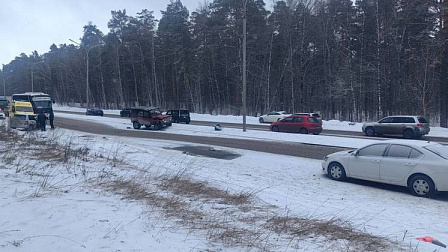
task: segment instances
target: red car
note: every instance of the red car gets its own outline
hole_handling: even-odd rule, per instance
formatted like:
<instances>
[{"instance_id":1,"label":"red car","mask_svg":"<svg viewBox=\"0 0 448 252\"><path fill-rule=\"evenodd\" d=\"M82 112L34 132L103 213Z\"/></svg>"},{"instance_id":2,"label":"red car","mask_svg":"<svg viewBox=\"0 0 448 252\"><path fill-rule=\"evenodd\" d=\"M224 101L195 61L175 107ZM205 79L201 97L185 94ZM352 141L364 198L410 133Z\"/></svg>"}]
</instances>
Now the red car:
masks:
<instances>
[{"instance_id":1,"label":"red car","mask_svg":"<svg viewBox=\"0 0 448 252\"><path fill-rule=\"evenodd\" d=\"M315 117L307 115L293 115L273 123L270 126L270 130L276 132L289 132L305 134L312 133L316 135L322 132L322 122Z\"/></svg>"}]
</instances>

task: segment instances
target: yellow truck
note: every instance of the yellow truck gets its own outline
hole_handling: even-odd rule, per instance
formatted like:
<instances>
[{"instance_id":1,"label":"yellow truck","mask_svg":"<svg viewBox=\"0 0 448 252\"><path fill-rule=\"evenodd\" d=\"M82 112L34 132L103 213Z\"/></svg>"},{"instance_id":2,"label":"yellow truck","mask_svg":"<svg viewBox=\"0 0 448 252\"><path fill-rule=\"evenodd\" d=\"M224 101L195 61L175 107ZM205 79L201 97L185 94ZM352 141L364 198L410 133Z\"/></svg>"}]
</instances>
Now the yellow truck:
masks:
<instances>
[{"instance_id":1,"label":"yellow truck","mask_svg":"<svg viewBox=\"0 0 448 252\"><path fill-rule=\"evenodd\" d=\"M36 119L32 105L30 102L17 101L13 101L10 105L9 117L10 115L9 124L10 128L21 128L29 130L31 130L35 129L37 124Z\"/></svg>"}]
</instances>

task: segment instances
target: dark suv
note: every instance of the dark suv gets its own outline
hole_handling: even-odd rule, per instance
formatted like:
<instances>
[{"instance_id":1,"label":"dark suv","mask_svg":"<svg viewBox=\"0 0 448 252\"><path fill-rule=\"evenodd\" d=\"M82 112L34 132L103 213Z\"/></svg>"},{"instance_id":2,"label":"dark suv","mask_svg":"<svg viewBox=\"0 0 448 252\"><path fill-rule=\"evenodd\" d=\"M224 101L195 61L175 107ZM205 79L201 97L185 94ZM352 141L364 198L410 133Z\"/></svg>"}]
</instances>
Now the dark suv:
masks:
<instances>
[{"instance_id":1,"label":"dark suv","mask_svg":"<svg viewBox=\"0 0 448 252\"><path fill-rule=\"evenodd\" d=\"M130 117L131 109L129 108L123 108L120 112L120 116L123 117Z\"/></svg>"},{"instance_id":2,"label":"dark suv","mask_svg":"<svg viewBox=\"0 0 448 252\"><path fill-rule=\"evenodd\" d=\"M172 117L172 121L175 123L186 122L184 123L189 124L191 120L190 118L190 114L188 110L168 110L166 113L166 115L168 115Z\"/></svg>"},{"instance_id":3,"label":"dark suv","mask_svg":"<svg viewBox=\"0 0 448 252\"><path fill-rule=\"evenodd\" d=\"M401 135L405 138L409 139L416 138L420 138L430 132L429 122L424 118L420 116L390 116L382 119L377 122L365 123L362 128L363 132L368 136L380 135Z\"/></svg>"}]
</instances>

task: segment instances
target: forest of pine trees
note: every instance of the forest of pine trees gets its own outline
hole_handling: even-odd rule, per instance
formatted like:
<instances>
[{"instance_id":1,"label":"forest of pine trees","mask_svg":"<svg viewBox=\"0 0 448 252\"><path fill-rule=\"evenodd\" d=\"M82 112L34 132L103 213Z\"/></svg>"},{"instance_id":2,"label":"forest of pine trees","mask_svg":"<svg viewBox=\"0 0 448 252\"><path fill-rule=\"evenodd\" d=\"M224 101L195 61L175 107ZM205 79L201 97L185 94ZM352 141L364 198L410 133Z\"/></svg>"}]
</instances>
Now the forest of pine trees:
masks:
<instances>
[{"instance_id":1,"label":"forest of pine trees","mask_svg":"<svg viewBox=\"0 0 448 252\"><path fill-rule=\"evenodd\" d=\"M152 10L143 10L135 16L129 16L125 10L112 11L107 33L99 30L93 23L86 24L78 45L74 44L49 45L49 51L43 54L20 55L3 67L2 76L6 84L6 95L30 91L30 70L34 68L34 90L48 93L59 103L86 103L86 53L89 55L90 104L104 108L120 108L126 106L158 106L164 109L183 108L199 113L230 114L238 115L242 113L242 35L243 1L247 1L247 105L248 115L256 116L273 110L285 110L291 112L306 112L319 111L324 118L355 121L374 120L393 114L422 114L436 124L447 126L448 99L448 0L297 0L275 1L273 9L267 8L264 0L216 0L190 13L179 0L173 0L163 12L160 20L155 20Z\"/></svg>"}]
</instances>

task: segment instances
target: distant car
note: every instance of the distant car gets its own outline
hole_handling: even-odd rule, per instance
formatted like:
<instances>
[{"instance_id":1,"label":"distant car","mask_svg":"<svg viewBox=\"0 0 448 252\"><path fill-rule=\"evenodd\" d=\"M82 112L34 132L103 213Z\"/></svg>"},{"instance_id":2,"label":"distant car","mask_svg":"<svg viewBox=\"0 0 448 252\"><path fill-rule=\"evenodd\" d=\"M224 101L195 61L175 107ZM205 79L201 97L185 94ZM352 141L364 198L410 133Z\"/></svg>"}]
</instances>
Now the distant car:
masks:
<instances>
[{"instance_id":1,"label":"distant car","mask_svg":"<svg viewBox=\"0 0 448 252\"><path fill-rule=\"evenodd\" d=\"M294 115L307 115L312 116L316 118L320 121L322 121L321 115L318 113L313 112L311 113L294 113Z\"/></svg>"},{"instance_id":2,"label":"distant car","mask_svg":"<svg viewBox=\"0 0 448 252\"><path fill-rule=\"evenodd\" d=\"M104 115L103 110L98 108L88 108L86 111L86 115L102 116Z\"/></svg>"},{"instance_id":3,"label":"distant car","mask_svg":"<svg viewBox=\"0 0 448 252\"><path fill-rule=\"evenodd\" d=\"M123 108L120 112L120 116L123 117L130 117L130 110L131 112L130 108Z\"/></svg>"},{"instance_id":4,"label":"distant car","mask_svg":"<svg viewBox=\"0 0 448 252\"><path fill-rule=\"evenodd\" d=\"M411 140L401 140L390 140L365 146L355 150L337 152L326 156L322 164L322 171L330 176L333 180L344 180L348 177L402 186L408 187L413 195L424 197L429 197L437 191L448 191L448 147L435 143L425 141Z\"/></svg>"},{"instance_id":5,"label":"distant car","mask_svg":"<svg viewBox=\"0 0 448 252\"><path fill-rule=\"evenodd\" d=\"M270 129L271 131L280 132L288 132L306 134L311 133L317 135L322 132L322 122L315 117L307 115L294 115L287 117L271 124Z\"/></svg>"},{"instance_id":6,"label":"distant car","mask_svg":"<svg viewBox=\"0 0 448 252\"><path fill-rule=\"evenodd\" d=\"M285 111L278 111L274 112L271 112L265 115L263 115L259 118L259 122L262 123L270 123L275 122L286 117L291 116L291 114L289 114Z\"/></svg>"},{"instance_id":7,"label":"distant car","mask_svg":"<svg viewBox=\"0 0 448 252\"><path fill-rule=\"evenodd\" d=\"M186 122L184 123L189 124L191 120L190 118L190 114L188 110L168 110L166 113L166 115L168 115L172 117L172 121L175 123Z\"/></svg>"},{"instance_id":8,"label":"distant car","mask_svg":"<svg viewBox=\"0 0 448 252\"><path fill-rule=\"evenodd\" d=\"M368 136L395 135L402 135L405 139L420 138L430 132L429 122L423 117L419 116L410 116L404 115L402 116L392 116L386 117L382 119L377 122L373 122L365 123L362 127L363 132Z\"/></svg>"},{"instance_id":9,"label":"distant car","mask_svg":"<svg viewBox=\"0 0 448 252\"><path fill-rule=\"evenodd\" d=\"M167 115L162 115L160 109L156 107L131 107L131 113L130 118L134 129L140 129L142 125L148 128L152 127L156 130L160 130L164 127L172 125L172 120L171 116Z\"/></svg>"}]
</instances>

